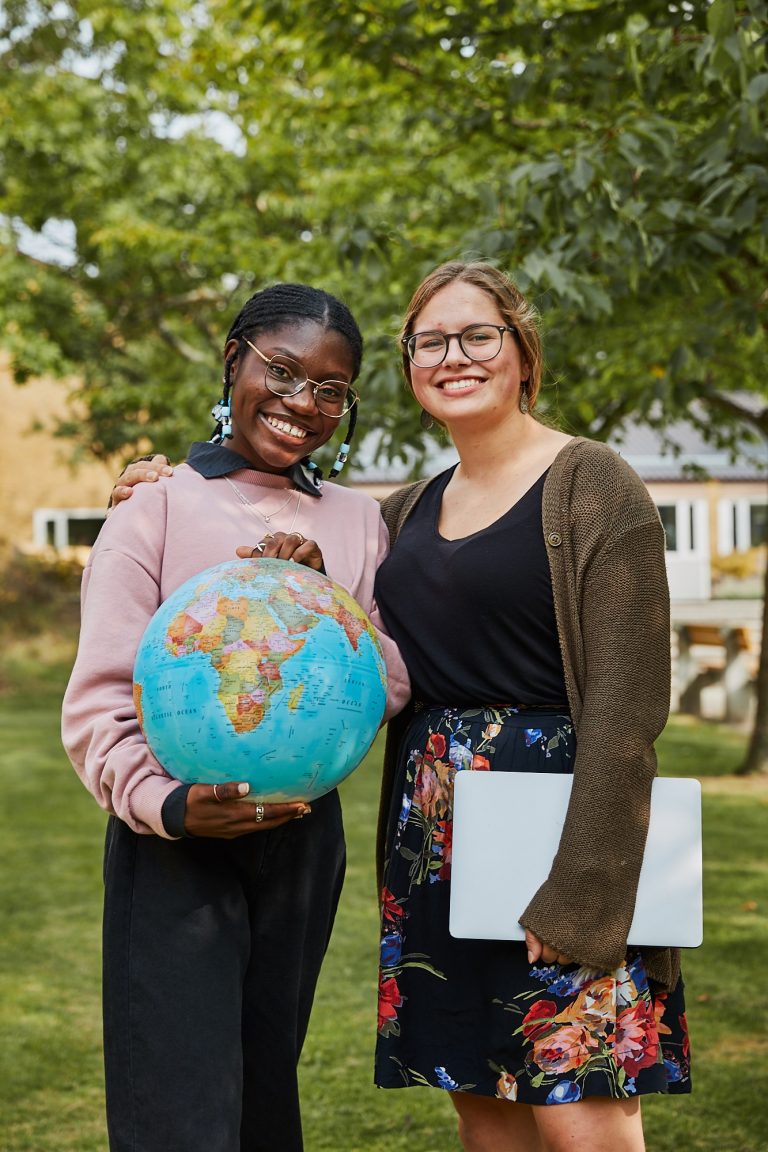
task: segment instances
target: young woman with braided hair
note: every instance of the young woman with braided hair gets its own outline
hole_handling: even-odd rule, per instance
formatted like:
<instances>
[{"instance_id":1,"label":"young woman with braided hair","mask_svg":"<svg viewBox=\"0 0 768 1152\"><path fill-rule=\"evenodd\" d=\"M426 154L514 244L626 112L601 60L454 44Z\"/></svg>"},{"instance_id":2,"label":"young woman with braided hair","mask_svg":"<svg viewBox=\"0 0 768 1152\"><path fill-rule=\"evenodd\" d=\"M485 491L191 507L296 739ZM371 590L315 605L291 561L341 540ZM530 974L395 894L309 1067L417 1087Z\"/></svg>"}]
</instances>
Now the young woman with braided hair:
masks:
<instances>
[{"instance_id":1,"label":"young woman with braided hair","mask_svg":"<svg viewBox=\"0 0 768 1152\"><path fill-rule=\"evenodd\" d=\"M234 320L224 348L224 386L213 441L193 444L186 462L155 486L143 486L108 518L84 570L80 645L63 706L62 732L67 752L83 781L109 815L104 870L103 992L107 1115L111 1152L301 1152L302 1142L296 1071L319 971L331 930L344 872L344 837L337 792L304 803L242 804L247 784L186 785L170 777L152 755L141 734L132 697L133 663L143 632L160 603L195 573L240 554L290 559L326 573L349 591L377 623L373 586L376 568L388 550L388 537L375 500L322 481L308 459L346 420L348 429L334 472L343 464L354 424L363 339L349 310L336 298L309 286L282 284L254 294ZM382 633L388 678L387 716L401 708L409 696L407 676L393 643ZM256 548L237 547L256 536Z\"/></svg>"}]
</instances>

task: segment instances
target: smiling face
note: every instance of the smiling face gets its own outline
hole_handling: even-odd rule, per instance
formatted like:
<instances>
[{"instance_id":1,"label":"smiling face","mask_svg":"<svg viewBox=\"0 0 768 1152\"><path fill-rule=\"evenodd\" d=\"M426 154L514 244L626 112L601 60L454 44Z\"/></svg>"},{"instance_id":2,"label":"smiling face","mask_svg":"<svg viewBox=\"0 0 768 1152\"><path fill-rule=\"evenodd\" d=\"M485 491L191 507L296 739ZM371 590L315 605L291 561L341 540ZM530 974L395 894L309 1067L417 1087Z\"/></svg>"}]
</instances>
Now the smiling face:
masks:
<instances>
[{"instance_id":1,"label":"smiling face","mask_svg":"<svg viewBox=\"0 0 768 1152\"><path fill-rule=\"evenodd\" d=\"M426 369L409 364L411 386L416 399L425 410L447 427L481 419L499 421L511 416L523 418L519 408L521 383L529 374L528 364L521 355L516 338L511 332L504 332L500 351L492 359L476 362L463 352L456 338L451 339L445 358L441 364ZM415 333L436 330L446 333L459 332L473 324L506 325L506 321L492 296L475 285L457 280L438 290L414 319L410 330Z\"/></svg>"},{"instance_id":2,"label":"smiling face","mask_svg":"<svg viewBox=\"0 0 768 1152\"><path fill-rule=\"evenodd\" d=\"M320 412L315 403L311 387L306 387L294 396L278 396L269 391L265 382L265 361L247 347L233 363L230 377L232 384L231 398L233 434L227 445L250 461L257 470L280 473L325 443L338 429L339 421ZM256 333L250 340L264 356L286 355L301 364L310 379L320 383L329 380L352 382L354 370L353 352L346 338L335 330L328 330L313 322L290 324ZM231 340L225 350L225 358L238 351L238 341Z\"/></svg>"}]
</instances>

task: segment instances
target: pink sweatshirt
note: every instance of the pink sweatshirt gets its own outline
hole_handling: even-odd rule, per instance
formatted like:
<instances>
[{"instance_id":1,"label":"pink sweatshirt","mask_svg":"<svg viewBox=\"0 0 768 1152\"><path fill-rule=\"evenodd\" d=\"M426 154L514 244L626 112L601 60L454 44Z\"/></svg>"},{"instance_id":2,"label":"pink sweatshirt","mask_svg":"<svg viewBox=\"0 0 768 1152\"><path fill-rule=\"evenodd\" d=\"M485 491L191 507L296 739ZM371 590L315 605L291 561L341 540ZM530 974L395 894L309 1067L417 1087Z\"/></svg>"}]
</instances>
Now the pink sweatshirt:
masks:
<instances>
[{"instance_id":1,"label":"pink sweatshirt","mask_svg":"<svg viewBox=\"0 0 768 1152\"><path fill-rule=\"evenodd\" d=\"M164 800L180 783L168 775L150 751L139 728L132 693L134 659L145 628L158 607L181 583L208 567L234 558L237 545L257 544L268 529L263 521L238 499L224 478L206 479L187 465L180 465L172 477L136 487L129 501L120 504L108 518L93 549L83 576L81 633L76 661L64 699L62 715L62 740L76 771L102 807L121 818L136 832L167 836L160 814ZM321 547L327 574L354 596L376 625L386 659L388 684L386 720L399 711L411 695L407 672L393 641L383 634L373 596L375 572L388 551L388 535L375 500L359 492L326 483L319 498L302 492L294 528ZM269 513L282 505L292 484L286 477L242 469L229 477L239 490ZM296 505L292 500L273 522L273 530L289 530Z\"/></svg>"}]
</instances>

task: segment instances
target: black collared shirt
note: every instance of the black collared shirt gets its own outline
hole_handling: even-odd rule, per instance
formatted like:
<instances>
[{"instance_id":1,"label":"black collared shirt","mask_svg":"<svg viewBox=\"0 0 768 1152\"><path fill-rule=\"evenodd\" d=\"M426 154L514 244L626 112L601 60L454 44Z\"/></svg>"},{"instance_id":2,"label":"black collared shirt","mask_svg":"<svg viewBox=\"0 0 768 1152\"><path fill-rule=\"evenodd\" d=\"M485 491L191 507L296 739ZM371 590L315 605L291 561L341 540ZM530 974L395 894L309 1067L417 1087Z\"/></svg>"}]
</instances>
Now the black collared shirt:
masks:
<instances>
[{"instance_id":1,"label":"black collared shirt","mask_svg":"<svg viewBox=\"0 0 768 1152\"><path fill-rule=\"evenodd\" d=\"M195 442L191 445L186 461L192 468L205 478L218 478L243 469L259 471L250 461L231 449L211 442ZM322 496L321 488L304 470L300 462L296 462L287 469L285 473L299 490L315 497Z\"/></svg>"}]
</instances>

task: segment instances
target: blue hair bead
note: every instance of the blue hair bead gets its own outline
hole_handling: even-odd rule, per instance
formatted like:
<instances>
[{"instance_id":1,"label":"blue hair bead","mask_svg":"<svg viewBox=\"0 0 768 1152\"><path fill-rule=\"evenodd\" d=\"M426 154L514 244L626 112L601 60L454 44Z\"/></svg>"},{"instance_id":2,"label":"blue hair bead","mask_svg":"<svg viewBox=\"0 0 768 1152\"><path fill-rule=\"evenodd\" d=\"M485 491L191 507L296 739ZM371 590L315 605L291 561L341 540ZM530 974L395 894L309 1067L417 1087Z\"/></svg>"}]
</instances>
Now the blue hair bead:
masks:
<instances>
[{"instance_id":1,"label":"blue hair bead","mask_svg":"<svg viewBox=\"0 0 768 1152\"><path fill-rule=\"evenodd\" d=\"M330 473L331 478L338 476L347 462L350 450L350 444L345 442L340 447L335 461Z\"/></svg>"}]
</instances>

